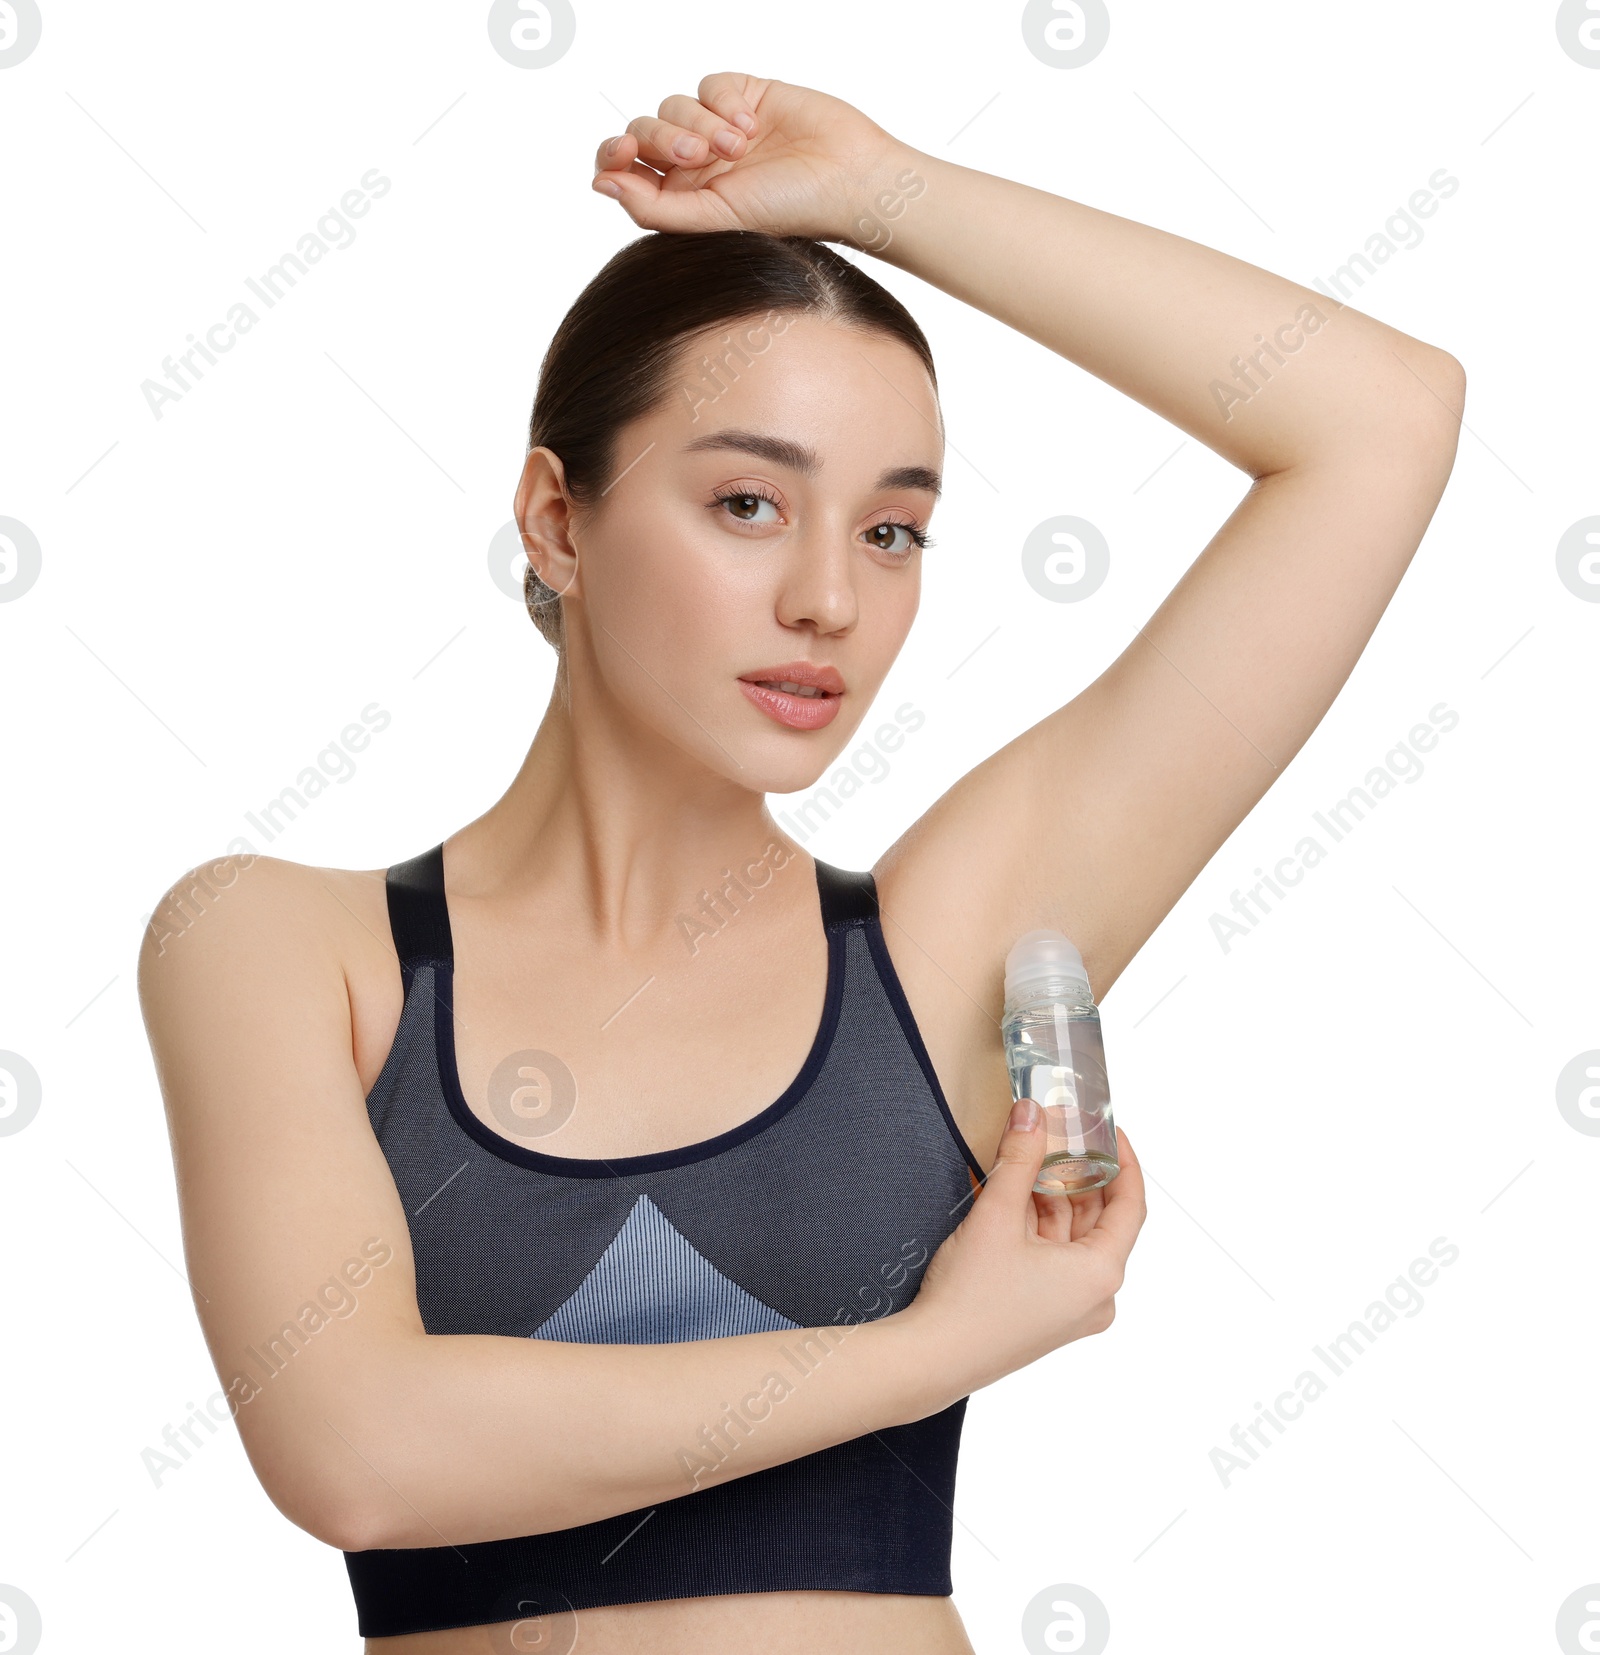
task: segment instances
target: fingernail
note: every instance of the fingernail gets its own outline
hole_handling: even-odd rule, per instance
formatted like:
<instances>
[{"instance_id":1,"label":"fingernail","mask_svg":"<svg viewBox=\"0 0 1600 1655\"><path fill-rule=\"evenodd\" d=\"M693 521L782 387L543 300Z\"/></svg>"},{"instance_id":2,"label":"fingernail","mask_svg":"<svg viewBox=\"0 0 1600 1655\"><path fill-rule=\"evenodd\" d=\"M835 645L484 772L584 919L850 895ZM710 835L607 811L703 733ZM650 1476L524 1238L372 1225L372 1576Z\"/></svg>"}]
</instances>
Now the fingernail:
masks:
<instances>
[{"instance_id":1,"label":"fingernail","mask_svg":"<svg viewBox=\"0 0 1600 1655\"><path fill-rule=\"evenodd\" d=\"M1032 1132L1038 1124L1039 1112L1037 1102L1030 1097L1023 1097L1014 1103L1009 1122L1010 1129L1014 1131Z\"/></svg>"},{"instance_id":2,"label":"fingernail","mask_svg":"<svg viewBox=\"0 0 1600 1655\"><path fill-rule=\"evenodd\" d=\"M697 154L699 141L693 135L684 134L673 142L673 153L681 159L688 159Z\"/></svg>"},{"instance_id":3,"label":"fingernail","mask_svg":"<svg viewBox=\"0 0 1600 1655\"><path fill-rule=\"evenodd\" d=\"M620 200L621 196L620 186L614 181L609 179L600 179L595 182L594 188L599 192Z\"/></svg>"},{"instance_id":4,"label":"fingernail","mask_svg":"<svg viewBox=\"0 0 1600 1655\"><path fill-rule=\"evenodd\" d=\"M613 155L618 145L622 140L620 136L609 138L604 147L604 153L608 158Z\"/></svg>"},{"instance_id":5,"label":"fingernail","mask_svg":"<svg viewBox=\"0 0 1600 1655\"><path fill-rule=\"evenodd\" d=\"M733 124L737 125L744 133L748 134L754 129L755 121L753 117L747 113L741 112L732 117Z\"/></svg>"},{"instance_id":6,"label":"fingernail","mask_svg":"<svg viewBox=\"0 0 1600 1655\"><path fill-rule=\"evenodd\" d=\"M717 133L713 140L714 145L725 153L730 155L736 149L742 140L739 135L725 130Z\"/></svg>"}]
</instances>

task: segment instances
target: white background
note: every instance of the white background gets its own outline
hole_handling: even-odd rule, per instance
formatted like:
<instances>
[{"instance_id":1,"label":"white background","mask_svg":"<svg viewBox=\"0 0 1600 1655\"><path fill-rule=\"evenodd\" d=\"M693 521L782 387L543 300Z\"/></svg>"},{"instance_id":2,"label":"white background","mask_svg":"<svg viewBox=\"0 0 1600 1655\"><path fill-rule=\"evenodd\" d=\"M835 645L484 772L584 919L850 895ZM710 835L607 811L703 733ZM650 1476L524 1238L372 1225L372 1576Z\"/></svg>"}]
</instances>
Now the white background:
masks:
<instances>
[{"instance_id":1,"label":"white background","mask_svg":"<svg viewBox=\"0 0 1600 1655\"><path fill-rule=\"evenodd\" d=\"M1469 372L1467 424L1449 493L1378 632L1322 727L1147 943L1103 1007L1115 1103L1149 1173L1150 1210L1113 1327L980 1394L970 1406L957 1502L956 1599L983 1655L1020 1648L1024 1606L1054 1584L1089 1589L1108 1607L1113 1652L1555 1650L1558 1606L1600 1573L1595 1547L1594 1252L1600 1144L1557 1110L1557 1074L1600 1040L1593 945L1597 606L1557 580L1556 541L1599 507L1592 171L1600 74L1561 51L1554 5L1115 3L1109 47L1081 69L1047 68L1024 47L1018 5L580 4L575 45L549 68L515 69L489 47L485 6L45 3L42 44L0 78L1 508L41 542L38 583L0 611L5 780L0 1039L41 1074L41 1112L0 1144L7 1422L0 1577L40 1605L47 1649L357 1649L343 1562L272 1509L230 1428L155 1486L140 1453L217 1387L183 1278L171 1158L134 992L141 922L171 879L251 829L247 823L373 701L393 723L270 849L297 862L373 868L415 853L479 813L509 781L547 700L555 657L488 574L488 542L508 519L540 354L567 304L634 226L588 188L595 144L711 71L736 67L832 91L922 150L1154 224L1307 283L1329 278L1441 167L1460 188L1350 300L1460 358ZM928 722L807 848L862 868L964 771L1090 682L1124 647L1239 499L1244 475L1104 384L910 276L857 254L925 325L938 363L950 449L920 618L879 704L916 703ZM157 421L139 390L374 166L393 186L334 252ZM1443 701L1460 722L1253 932L1223 951L1210 923ZM1048 603L1024 582L1019 553L1029 529L1059 513L1088 517L1111 542L1110 578L1088 602ZM1314 1357L1440 1237L1460 1255L1342 1378ZM1211 1452L1308 1368L1330 1389L1226 1485Z\"/></svg>"}]
</instances>

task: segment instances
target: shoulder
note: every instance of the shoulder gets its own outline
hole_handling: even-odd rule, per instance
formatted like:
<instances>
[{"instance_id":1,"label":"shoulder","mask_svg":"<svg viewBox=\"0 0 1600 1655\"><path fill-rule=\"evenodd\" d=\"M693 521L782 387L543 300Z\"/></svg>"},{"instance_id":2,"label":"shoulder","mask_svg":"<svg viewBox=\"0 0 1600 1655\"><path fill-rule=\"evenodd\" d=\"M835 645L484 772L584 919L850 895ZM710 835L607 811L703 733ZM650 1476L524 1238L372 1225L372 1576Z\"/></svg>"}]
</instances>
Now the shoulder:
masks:
<instances>
[{"instance_id":1,"label":"shoulder","mask_svg":"<svg viewBox=\"0 0 1600 1655\"><path fill-rule=\"evenodd\" d=\"M197 999L212 1002L229 988L250 992L284 978L333 984L346 974L346 963L375 948L386 949L388 933L383 872L313 867L259 854L235 854L200 862L183 873L159 896L145 926L139 957L139 987L146 1011L176 1009Z\"/></svg>"}]
</instances>

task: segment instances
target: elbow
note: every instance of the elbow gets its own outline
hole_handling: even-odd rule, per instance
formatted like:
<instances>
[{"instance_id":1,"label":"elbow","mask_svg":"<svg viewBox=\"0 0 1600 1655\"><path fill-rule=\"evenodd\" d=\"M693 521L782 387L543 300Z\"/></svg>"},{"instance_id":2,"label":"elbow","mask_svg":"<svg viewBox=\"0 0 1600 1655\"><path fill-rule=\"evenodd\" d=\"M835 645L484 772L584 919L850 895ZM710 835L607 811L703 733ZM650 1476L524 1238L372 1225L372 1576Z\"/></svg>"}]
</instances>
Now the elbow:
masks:
<instances>
[{"instance_id":1,"label":"elbow","mask_svg":"<svg viewBox=\"0 0 1600 1655\"><path fill-rule=\"evenodd\" d=\"M1416 395L1402 399L1395 411L1398 428L1396 434L1412 451L1443 456L1452 463L1459 439L1465 404L1466 373L1461 361L1445 350L1418 343L1403 361Z\"/></svg>"},{"instance_id":2,"label":"elbow","mask_svg":"<svg viewBox=\"0 0 1600 1655\"><path fill-rule=\"evenodd\" d=\"M276 1508L296 1526L324 1544L345 1553L458 1545L485 1536L458 1532L458 1525L440 1513L437 1502L414 1473L396 1469L391 1455L384 1460L384 1477L355 1473L336 1479L326 1473L308 1478L292 1491L280 1485L264 1485Z\"/></svg>"},{"instance_id":3,"label":"elbow","mask_svg":"<svg viewBox=\"0 0 1600 1655\"><path fill-rule=\"evenodd\" d=\"M487 1519L478 1501L455 1487L430 1490L414 1477L391 1485L375 1481L363 1486L326 1491L291 1508L282 1501L274 1501L296 1525L327 1545L345 1553L463 1546L520 1535L548 1533L631 1510L640 1503L631 1489L612 1502L595 1505L589 1489L574 1489L520 1511L514 1530Z\"/></svg>"},{"instance_id":4,"label":"elbow","mask_svg":"<svg viewBox=\"0 0 1600 1655\"><path fill-rule=\"evenodd\" d=\"M421 1541L396 1533L392 1522L386 1513L376 1510L369 1501L362 1500L344 1503L332 1502L316 1510L314 1523L304 1522L299 1524L320 1541L343 1552L357 1553L372 1550L433 1543L438 1541Z\"/></svg>"},{"instance_id":5,"label":"elbow","mask_svg":"<svg viewBox=\"0 0 1600 1655\"><path fill-rule=\"evenodd\" d=\"M291 1489L263 1478L262 1486L277 1510L298 1528L324 1544L341 1551L355 1552L408 1543L396 1540L391 1533L392 1525L367 1490L356 1490L348 1487L302 1486Z\"/></svg>"},{"instance_id":6,"label":"elbow","mask_svg":"<svg viewBox=\"0 0 1600 1655\"><path fill-rule=\"evenodd\" d=\"M436 1538L419 1539L402 1535L395 1507L400 1505L391 1487L385 1487L363 1464L340 1468L338 1456L324 1451L309 1456L302 1441L264 1441L243 1432L246 1452L261 1487L279 1513L298 1528L329 1547L348 1552L436 1543ZM339 1443L331 1446L347 1453Z\"/></svg>"},{"instance_id":7,"label":"elbow","mask_svg":"<svg viewBox=\"0 0 1600 1655\"><path fill-rule=\"evenodd\" d=\"M1465 405L1466 371L1461 361L1447 351L1430 346L1421 371L1428 389L1450 410L1452 425L1459 428Z\"/></svg>"},{"instance_id":8,"label":"elbow","mask_svg":"<svg viewBox=\"0 0 1600 1655\"><path fill-rule=\"evenodd\" d=\"M324 1441L316 1446L320 1451L308 1456L304 1440L291 1460L258 1469L258 1475L277 1509L294 1524L323 1543L345 1553L447 1544L454 1537L445 1537L422 1521L416 1508L397 1492L402 1488L425 1509L432 1504L413 1467L395 1464L399 1455L388 1438L377 1432L363 1439L357 1452L339 1427L325 1419Z\"/></svg>"},{"instance_id":9,"label":"elbow","mask_svg":"<svg viewBox=\"0 0 1600 1655\"><path fill-rule=\"evenodd\" d=\"M281 1513L299 1528L326 1545L344 1553L438 1544L438 1536L417 1537L402 1525L391 1508L392 1496L385 1490L381 1499L368 1488L324 1488L291 1498L269 1488L267 1492Z\"/></svg>"}]
</instances>

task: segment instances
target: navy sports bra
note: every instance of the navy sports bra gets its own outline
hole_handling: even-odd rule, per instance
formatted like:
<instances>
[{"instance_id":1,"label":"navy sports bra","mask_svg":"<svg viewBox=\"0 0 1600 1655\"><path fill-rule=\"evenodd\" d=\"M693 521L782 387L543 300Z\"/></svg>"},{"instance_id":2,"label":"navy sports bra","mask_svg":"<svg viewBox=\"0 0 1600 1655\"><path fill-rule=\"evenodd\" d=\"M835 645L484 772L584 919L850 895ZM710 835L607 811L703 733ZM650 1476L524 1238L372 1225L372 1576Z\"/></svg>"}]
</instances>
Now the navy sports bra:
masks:
<instances>
[{"instance_id":1,"label":"navy sports bra","mask_svg":"<svg viewBox=\"0 0 1600 1655\"><path fill-rule=\"evenodd\" d=\"M388 870L386 897L406 995L393 1046L366 1104L408 1218L421 1320L429 1334L487 1334L577 1342L660 1343L863 1321L903 1308L916 1293L928 1258L964 1215L982 1171L960 1138L883 941L872 874L814 864L829 956L824 1008L809 1056L782 1095L736 1128L683 1148L610 1160L553 1156L494 1130L467 1107L456 1070L452 1002L453 953L440 847ZM962 1400L939 1413L714 1485L638 1510L552 1533L459 1545L344 1553L364 1637L465 1627L609 1604L797 1589L946 1596ZM698 1446L707 1468L731 1452L767 1403L755 1395L727 1408ZM786 1357L801 1377L821 1354L795 1340ZM766 875L793 858L772 845Z\"/></svg>"}]
</instances>

